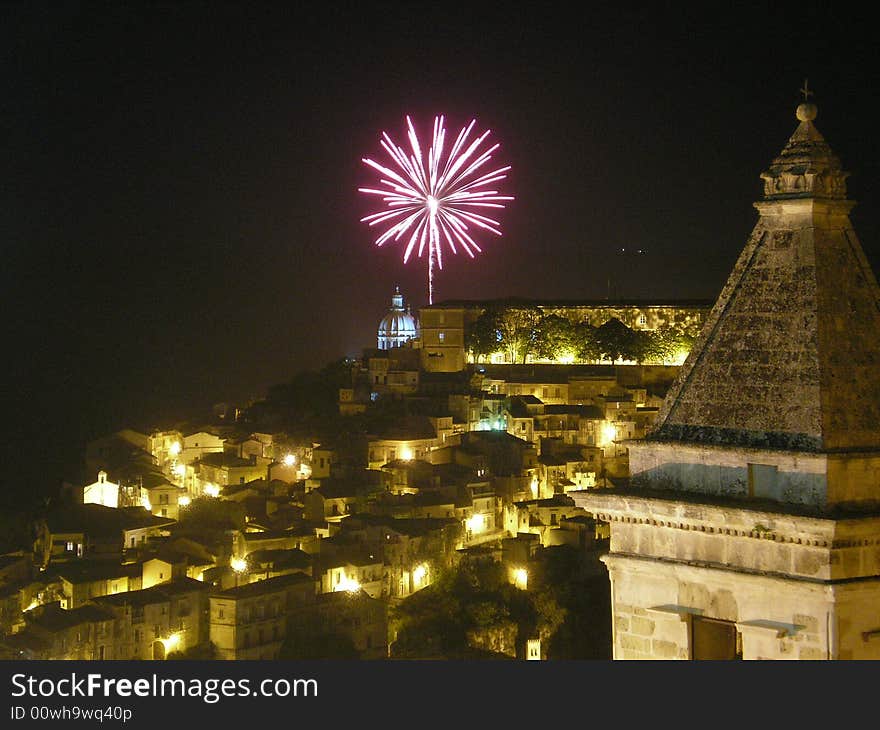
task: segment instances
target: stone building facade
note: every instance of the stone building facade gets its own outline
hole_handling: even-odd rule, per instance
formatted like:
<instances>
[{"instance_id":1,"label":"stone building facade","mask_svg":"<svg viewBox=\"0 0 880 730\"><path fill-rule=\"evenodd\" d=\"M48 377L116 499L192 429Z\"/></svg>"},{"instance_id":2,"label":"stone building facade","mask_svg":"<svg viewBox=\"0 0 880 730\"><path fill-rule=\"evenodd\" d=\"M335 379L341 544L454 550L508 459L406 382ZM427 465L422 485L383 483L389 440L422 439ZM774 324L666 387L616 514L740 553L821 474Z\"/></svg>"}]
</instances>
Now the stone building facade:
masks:
<instances>
[{"instance_id":1,"label":"stone building facade","mask_svg":"<svg viewBox=\"0 0 880 730\"><path fill-rule=\"evenodd\" d=\"M757 224L660 410L656 427L647 438L629 444L630 484L616 490L575 493L576 502L611 525L610 551L604 558L612 585L613 654L616 659L880 659L880 551L880 290L848 217L853 203L846 198L845 171L815 126L816 106L805 102L797 108L798 127L767 171Z\"/></svg>"},{"instance_id":2,"label":"stone building facade","mask_svg":"<svg viewBox=\"0 0 880 730\"><path fill-rule=\"evenodd\" d=\"M614 317L632 329L653 331L665 326L699 327L711 308L712 301L694 300L645 302L629 301L591 300L577 301L511 299L507 300L473 300L444 302L423 307L419 311L421 346L421 368L428 372L458 372L464 369L467 363L466 339L469 328L487 308L515 308L519 306L537 307L546 315L557 315L575 323L588 322L597 328Z\"/></svg>"}]
</instances>

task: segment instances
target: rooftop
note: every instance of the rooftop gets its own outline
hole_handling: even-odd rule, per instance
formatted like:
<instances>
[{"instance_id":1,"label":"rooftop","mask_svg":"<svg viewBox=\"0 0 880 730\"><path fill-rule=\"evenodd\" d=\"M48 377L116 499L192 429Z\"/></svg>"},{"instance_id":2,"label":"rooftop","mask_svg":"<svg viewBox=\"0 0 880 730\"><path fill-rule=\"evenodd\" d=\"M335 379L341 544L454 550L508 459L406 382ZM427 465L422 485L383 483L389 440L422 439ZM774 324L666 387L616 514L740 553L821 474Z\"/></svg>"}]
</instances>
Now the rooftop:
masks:
<instances>
[{"instance_id":1,"label":"rooftop","mask_svg":"<svg viewBox=\"0 0 880 730\"><path fill-rule=\"evenodd\" d=\"M575 506L575 500L567 494L555 494L549 498L520 501L515 503L518 506L532 506L543 507L566 506ZM602 490L604 494L608 490Z\"/></svg>"},{"instance_id":2,"label":"rooftop","mask_svg":"<svg viewBox=\"0 0 880 730\"><path fill-rule=\"evenodd\" d=\"M74 533L81 532L91 535L112 535L123 531L171 525L176 520L155 516L142 508L122 508L118 509L96 504L66 504L57 506L49 512L46 519L51 533Z\"/></svg>"},{"instance_id":3,"label":"rooftop","mask_svg":"<svg viewBox=\"0 0 880 730\"><path fill-rule=\"evenodd\" d=\"M845 171L814 124L816 105L800 104L796 114L799 124L781 152L763 174L764 198L755 204L760 216L663 405L651 440L675 441L805 451L880 449L880 287L848 218L853 203L846 198Z\"/></svg>"},{"instance_id":4,"label":"rooftop","mask_svg":"<svg viewBox=\"0 0 880 730\"><path fill-rule=\"evenodd\" d=\"M312 556L299 549L263 549L249 552L245 560L251 565L271 564L275 568L292 568L305 569L311 566L313 560Z\"/></svg>"},{"instance_id":5,"label":"rooftop","mask_svg":"<svg viewBox=\"0 0 880 730\"><path fill-rule=\"evenodd\" d=\"M459 524L458 520L454 518L398 518L382 515L375 515L364 513L358 513L347 518L346 525L355 526L359 524L367 526L382 526L401 534L413 537L422 536L436 530Z\"/></svg>"},{"instance_id":6,"label":"rooftop","mask_svg":"<svg viewBox=\"0 0 880 730\"><path fill-rule=\"evenodd\" d=\"M554 405L545 405L544 410L544 415L576 415L584 419L604 420L604 412L597 406L589 405L556 404Z\"/></svg>"},{"instance_id":7,"label":"rooftop","mask_svg":"<svg viewBox=\"0 0 880 730\"><path fill-rule=\"evenodd\" d=\"M301 572L292 573L257 581L211 594L211 598L239 599L252 597L281 591L292 586L308 583L315 584L315 579L311 576Z\"/></svg>"},{"instance_id":8,"label":"rooftop","mask_svg":"<svg viewBox=\"0 0 880 730\"><path fill-rule=\"evenodd\" d=\"M185 577L164 583L160 583L145 589L131 591L96 597L90 600L100 604L120 607L128 605L137 606L151 605L166 602L174 597L196 591L207 591L210 587L206 583Z\"/></svg>"},{"instance_id":9,"label":"rooftop","mask_svg":"<svg viewBox=\"0 0 880 730\"><path fill-rule=\"evenodd\" d=\"M61 564L56 568L51 563L46 572L50 574L54 573L60 577L72 583L78 583L137 576L141 575L141 566L135 563L121 564L106 560L94 560L82 559Z\"/></svg>"},{"instance_id":10,"label":"rooftop","mask_svg":"<svg viewBox=\"0 0 880 730\"><path fill-rule=\"evenodd\" d=\"M392 440L401 441L434 439L438 436L430 419L426 416L408 416L396 420L386 426L374 435L373 440Z\"/></svg>"},{"instance_id":11,"label":"rooftop","mask_svg":"<svg viewBox=\"0 0 880 730\"><path fill-rule=\"evenodd\" d=\"M447 300L427 306L420 309L483 309L494 306L512 308L516 307L533 306L545 308L583 307L612 309L633 307L640 308L652 307L693 308L703 309L710 308L714 302L706 299L620 299L616 300L604 299L532 299L516 297L485 300Z\"/></svg>"},{"instance_id":12,"label":"rooftop","mask_svg":"<svg viewBox=\"0 0 880 730\"><path fill-rule=\"evenodd\" d=\"M82 624L94 622L111 621L115 619L114 614L97 606L88 604L75 609L68 610L62 609L58 603L52 603L33 609L25 614L25 619L28 624L52 633L66 630Z\"/></svg>"},{"instance_id":13,"label":"rooftop","mask_svg":"<svg viewBox=\"0 0 880 730\"><path fill-rule=\"evenodd\" d=\"M245 459L233 454L225 452L215 452L213 453L203 454L199 459L199 463L201 464L219 468L231 468L253 466L254 464L249 459Z\"/></svg>"}]
</instances>

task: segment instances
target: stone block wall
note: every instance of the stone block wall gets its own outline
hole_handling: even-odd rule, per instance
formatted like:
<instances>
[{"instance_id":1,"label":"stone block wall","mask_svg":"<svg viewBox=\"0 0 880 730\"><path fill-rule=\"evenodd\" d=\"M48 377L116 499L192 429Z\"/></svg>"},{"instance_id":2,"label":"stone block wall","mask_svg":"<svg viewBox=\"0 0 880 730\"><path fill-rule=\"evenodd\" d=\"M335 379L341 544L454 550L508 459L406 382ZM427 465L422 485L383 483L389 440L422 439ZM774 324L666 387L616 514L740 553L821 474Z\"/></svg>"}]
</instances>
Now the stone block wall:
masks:
<instances>
[{"instance_id":1,"label":"stone block wall","mask_svg":"<svg viewBox=\"0 0 880 730\"><path fill-rule=\"evenodd\" d=\"M812 580L848 580L880 576L880 517L833 519L728 506L693 503L631 495L603 494L601 489L569 493L577 505L611 525L611 553L712 566Z\"/></svg>"},{"instance_id":2,"label":"stone block wall","mask_svg":"<svg viewBox=\"0 0 880 730\"><path fill-rule=\"evenodd\" d=\"M695 615L731 622L741 635L743 659L831 659L834 646L829 628L835 624L833 598L829 587L817 584L781 580L765 576L746 576L723 570L713 570L692 566L659 563L612 555L605 557L612 583L614 643L613 659L691 659L691 623Z\"/></svg>"},{"instance_id":3,"label":"stone block wall","mask_svg":"<svg viewBox=\"0 0 880 730\"><path fill-rule=\"evenodd\" d=\"M823 506L828 502L828 457L824 454L697 445L678 443L634 442L629 444L630 474L634 485L642 488L671 490L711 495L747 498L750 493L749 464L776 468L775 484L756 495L784 503Z\"/></svg>"}]
</instances>

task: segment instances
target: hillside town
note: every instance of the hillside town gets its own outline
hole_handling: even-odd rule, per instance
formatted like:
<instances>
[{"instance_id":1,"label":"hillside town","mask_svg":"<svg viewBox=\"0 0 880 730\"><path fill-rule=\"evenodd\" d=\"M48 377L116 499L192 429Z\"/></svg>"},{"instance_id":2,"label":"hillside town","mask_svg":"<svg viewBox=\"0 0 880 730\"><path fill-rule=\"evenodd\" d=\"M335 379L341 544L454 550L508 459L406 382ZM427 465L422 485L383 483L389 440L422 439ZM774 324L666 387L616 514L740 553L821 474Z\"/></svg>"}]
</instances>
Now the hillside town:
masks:
<instances>
[{"instance_id":1,"label":"hillside town","mask_svg":"<svg viewBox=\"0 0 880 730\"><path fill-rule=\"evenodd\" d=\"M119 430L88 442L83 455L83 479L68 483L41 508L7 521L7 550L0 557L0 645L3 657L22 659L649 659L875 659L879 658L880 522L877 476L880 471L880 289L851 224L842 165L813 123L818 113L805 90L794 133L766 171L756 226L716 301L450 301L421 308L417 320L396 290L375 334L377 346L270 388L265 398L239 407L220 404L201 421Z\"/></svg>"},{"instance_id":2,"label":"hillside town","mask_svg":"<svg viewBox=\"0 0 880 730\"><path fill-rule=\"evenodd\" d=\"M611 321L633 336L659 320L696 332L709 304L678 305L507 303L440 304L420 310L421 327L396 290L378 329L377 347L270 389L265 399L239 408L220 403L204 422L180 423L150 430L126 428L88 442L83 455L83 480L68 484L29 523L29 543L0 556L0 645L6 658L51 659L281 658L443 656L451 653L406 624L406 600L460 570L488 571L514 591L535 592L557 579L548 565L567 565L566 583L596 594L594 636L608 637L607 572L598 558L608 541L608 526L574 503L571 492L614 487L628 475L626 440L648 434L679 365L613 363L634 356L594 342L596 363L571 363L529 352L517 363L503 352L480 354L470 334L483 316L538 314L567 322ZM490 621L472 629L454 654L539 659L554 655L550 643L566 612L562 605L555 622ZM597 659L609 657L608 639L590 644ZM509 343L496 323L496 342Z\"/></svg>"}]
</instances>

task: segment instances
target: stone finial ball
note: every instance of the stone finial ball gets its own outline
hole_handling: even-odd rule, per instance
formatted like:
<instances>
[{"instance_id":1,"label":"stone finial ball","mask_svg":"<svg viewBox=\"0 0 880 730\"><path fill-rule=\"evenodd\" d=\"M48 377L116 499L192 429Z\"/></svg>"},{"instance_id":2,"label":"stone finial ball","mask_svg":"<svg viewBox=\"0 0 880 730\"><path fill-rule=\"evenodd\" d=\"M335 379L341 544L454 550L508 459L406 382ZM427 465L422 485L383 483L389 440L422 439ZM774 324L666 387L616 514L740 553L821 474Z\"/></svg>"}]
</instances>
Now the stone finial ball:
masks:
<instances>
[{"instance_id":1,"label":"stone finial ball","mask_svg":"<svg viewBox=\"0 0 880 730\"><path fill-rule=\"evenodd\" d=\"M817 115L817 107L811 103L801 103L797 108L796 113L797 119L801 121L811 121L815 119Z\"/></svg>"}]
</instances>

